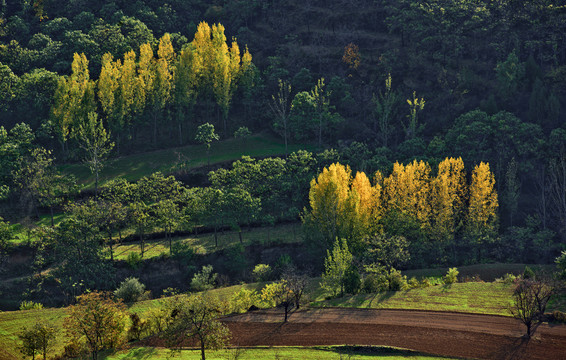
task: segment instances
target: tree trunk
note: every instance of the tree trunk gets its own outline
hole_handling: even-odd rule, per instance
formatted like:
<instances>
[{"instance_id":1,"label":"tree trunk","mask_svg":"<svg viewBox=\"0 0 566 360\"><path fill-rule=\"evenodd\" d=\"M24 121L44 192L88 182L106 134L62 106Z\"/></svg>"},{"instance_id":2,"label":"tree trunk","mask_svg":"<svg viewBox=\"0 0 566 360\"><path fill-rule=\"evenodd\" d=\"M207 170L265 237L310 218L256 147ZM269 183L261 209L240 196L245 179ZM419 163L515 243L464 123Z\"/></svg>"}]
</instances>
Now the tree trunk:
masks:
<instances>
[{"instance_id":1,"label":"tree trunk","mask_svg":"<svg viewBox=\"0 0 566 360\"><path fill-rule=\"evenodd\" d=\"M182 139L182 124L180 123L178 124L179 136L179 145L182 145L183 144Z\"/></svg>"},{"instance_id":2,"label":"tree trunk","mask_svg":"<svg viewBox=\"0 0 566 360\"><path fill-rule=\"evenodd\" d=\"M240 244L243 244L242 232L241 228L240 228L238 233L240 242Z\"/></svg>"},{"instance_id":3,"label":"tree trunk","mask_svg":"<svg viewBox=\"0 0 566 360\"><path fill-rule=\"evenodd\" d=\"M111 261L113 261L114 260L113 255L113 240L112 235L110 229L109 231L109 244L111 257Z\"/></svg>"},{"instance_id":4,"label":"tree trunk","mask_svg":"<svg viewBox=\"0 0 566 360\"><path fill-rule=\"evenodd\" d=\"M215 225L214 229L214 233L215 247L218 248L218 241L217 228Z\"/></svg>"},{"instance_id":5,"label":"tree trunk","mask_svg":"<svg viewBox=\"0 0 566 360\"><path fill-rule=\"evenodd\" d=\"M95 199L97 199L97 194L99 178L99 173L97 170L95 173Z\"/></svg>"},{"instance_id":6,"label":"tree trunk","mask_svg":"<svg viewBox=\"0 0 566 360\"><path fill-rule=\"evenodd\" d=\"M204 342L201 338L200 344L201 342L201 360L206 360L205 357L205 349Z\"/></svg>"},{"instance_id":7,"label":"tree trunk","mask_svg":"<svg viewBox=\"0 0 566 360\"><path fill-rule=\"evenodd\" d=\"M51 227L54 227L54 219L53 206L50 206L51 222Z\"/></svg>"}]
</instances>

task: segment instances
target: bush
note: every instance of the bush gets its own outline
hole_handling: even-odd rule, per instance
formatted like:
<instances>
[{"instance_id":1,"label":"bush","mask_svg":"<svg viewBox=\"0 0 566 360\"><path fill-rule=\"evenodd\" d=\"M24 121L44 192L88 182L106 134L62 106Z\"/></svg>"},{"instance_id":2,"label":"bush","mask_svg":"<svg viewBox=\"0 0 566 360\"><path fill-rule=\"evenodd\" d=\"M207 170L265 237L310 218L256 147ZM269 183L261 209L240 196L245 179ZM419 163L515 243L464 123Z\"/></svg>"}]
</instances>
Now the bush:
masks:
<instances>
[{"instance_id":1,"label":"bush","mask_svg":"<svg viewBox=\"0 0 566 360\"><path fill-rule=\"evenodd\" d=\"M265 281L269 280L270 277L272 272L270 265L266 264L257 264L254 268L253 273L253 277L255 281Z\"/></svg>"},{"instance_id":2,"label":"bush","mask_svg":"<svg viewBox=\"0 0 566 360\"><path fill-rule=\"evenodd\" d=\"M119 299L121 299L126 303L131 303L140 300L144 294L145 290L145 285L141 283L138 279L134 277L130 277L125 279L114 292L114 296Z\"/></svg>"},{"instance_id":3,"label":"bush","mask_svg":"<svg viewBox=\"0 0 566 360\"><path fill-rule=\"evenodd\" d=\"M498 278L495 281L495 282L502 283L506 285L510 285L515 283L517 280L517 276L516 276L513 274L508 273L503 276L504 277Z\"/></svg>"},{"instance_id":4,"label":"bush","mask_svg":"<svg viewBox=\"0 0 566 360\"><path fill-rule=\"evenodd\" d=\"M389 285L389 290L392 291L397 291L404 290L408 289L408 286L406 276L402 275L400 271L392 268L389 273L387 277L387 278Z\"/></svg>"},{"instance_id":5,"label":"bush","mask_svg":"<svg viewBox=\"0 0 566 360\"><path fill-rule=\"evenodd\" d=\"M378 274L372 273L365 276L362 285L362 291L366 293L374 293L388 290L388 283L387 278L382 274Z\"/></svg>"},{"instance_id":6,"label":"bush","mask_svg":"<svg viewBox=\"0 0 566 360\"><path fill-rule=\"evenodd\" d=\"M216 279L218 275L217 273L213 273L213 265L206 265L208 266L203 266L201 271L195 274L191 281L191 288L196 291L203 291L208 290L214 288Z\"/></svg>"},{"instance_id":7,"label":"bush","mask_svg":"<svg viewBox=\"0 0 566 360\"><path fill-rule=\"evenodd\" d=\"M32 301L24 301L20 303L19 310L32 310L43 309L43 304L34 302Z\"/></svg>"},{"instance_id":8,"label":"bush","mask_svg":"<svg viewBox=\"0 0 566 360\"><path fill-rule=\"evenodd\" d=\"M565 323L566 323L566 313L557 310L552 313L553 320L556 322Z\"/></svg>"},{"instance_id":9,"label":"bush","mask_svg":"<svg viewBox=\"0 0 566 360\"><path fill-rule=\"evenodd\" d=\"M410 289L420 288L421 287L421 283L414 277L411 278L407 281L409 282L407 282Z\"/></svg>"},{"instance_id":10,"label":"bush","mask_svg":"<svg viewBox=\"0 0 566 360\"><path fill-rule=\"evenodd\" d=\"M345 292L351 294L356 294L360 291L361 283L360 275L357 268L352 264L346 271L344 275L343 282Z\"/></svg>"},{"instance_id":11,"label":"bush","mask_svg":"<svg viewBox=\"0 0 566 360\"><path fill-rule=\"evenodd\" d=\"M533 270L528 266L525 266L524 272L523 275L523 279L533 279L535 278L535 274Z\"/></svg>"},{"instance_id":12,"label":"bush","mask_svg":"<svg viewBox=\"0 0 566 360\"><path fill-rule=\"evenodd\" d=\"M247 312L252 306L257 306L260 302L260 297L258 293L254 290L248 290L242 287L241 289L233 294L230 303L232 312L241 313Z\"/></svg>"},{"instance_id":13,"label":"bush","mask_svg":"<svg viewBox=\"0 0 566 360\"><path fill-rule=\"evenodd\" d=\"M129 253L126 260L127 263L132 269L137 270L140 266L142 262L142 259L140 254L135 252L131 252L133 253Z\"/></svg>"},{"instance_id":14,"label":"bush","mask_svg":"<svg viewBox=\"0 0 566 360\"><path fill-rule=\"evenodd\" d=\"M457 268L449 268L448 272L447 273L443 278L444 284L448 285L456 283L458 280L459 270L458 272Z\"/></svg>"},{"instance_id":15,"label":"bush","mask_svg":"<svg viewBox=\"0 0 566 360\"><path fill-rule=\"evenodd\" d=\"M133 340L139 340L143 337L146 332L148 328L148 323L145 319L141 319L137 313L130 314L131 325L128 331L128 337Z\"/></svg>"}]
</instances>

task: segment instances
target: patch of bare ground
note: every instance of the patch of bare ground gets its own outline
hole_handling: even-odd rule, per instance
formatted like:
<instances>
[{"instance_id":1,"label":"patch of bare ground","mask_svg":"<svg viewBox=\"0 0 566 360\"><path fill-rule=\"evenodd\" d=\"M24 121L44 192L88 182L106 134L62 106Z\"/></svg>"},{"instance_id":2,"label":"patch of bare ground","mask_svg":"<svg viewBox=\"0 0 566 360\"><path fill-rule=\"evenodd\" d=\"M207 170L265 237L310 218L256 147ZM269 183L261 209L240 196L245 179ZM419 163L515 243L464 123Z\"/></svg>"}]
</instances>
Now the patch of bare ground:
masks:
<instances>
[{"instance_id":1,"label":"patch of bare ground","mask_svg":"<svg viewBox=\"0 0 566 360\"><path fill-rule=\"evenodd\" d=\"M481 359L566 359L566 325L541 324L532 339L523 338L524 326L517 320L509 317L455 313L420 311L326 308L293 312L287 323L282 323L283 317L282 310L261 310L227 317L223 319L232 332L233 338L232 343L236 346L304 346L327 345L378 345L399 347L436 355Z\"/></svg>"}]
</instances>

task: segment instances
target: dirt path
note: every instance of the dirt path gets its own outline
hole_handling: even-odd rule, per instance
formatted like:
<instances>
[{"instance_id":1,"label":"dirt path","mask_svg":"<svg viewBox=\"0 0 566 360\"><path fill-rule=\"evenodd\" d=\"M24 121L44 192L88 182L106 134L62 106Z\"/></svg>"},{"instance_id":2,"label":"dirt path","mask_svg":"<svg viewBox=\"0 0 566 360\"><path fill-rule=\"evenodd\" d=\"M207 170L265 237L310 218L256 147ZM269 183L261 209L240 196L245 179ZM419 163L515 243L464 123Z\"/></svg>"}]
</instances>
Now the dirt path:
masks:
<instances>
[{"instance_id":1,"label":"dirt path","mask_svg":"<svg viewBox=\"0 0 566 360\"><path fill-rule=\"evenodd\" d=\"M312 346L317 345L380 345L400 347L438 355L483 359L566 359L566 325L553 325L543 324L537 329L534 337L528 341L520 336L524 333L524 327L519 321L507 317L439 312L391 310L328 308L330 309L314 309L292 313L287 324L282 324L283 316L282 310L257 311L228 317L223 320L231 329L233 336L233 344L241 346L274 345Z\"/></svg>"}]
</instances>

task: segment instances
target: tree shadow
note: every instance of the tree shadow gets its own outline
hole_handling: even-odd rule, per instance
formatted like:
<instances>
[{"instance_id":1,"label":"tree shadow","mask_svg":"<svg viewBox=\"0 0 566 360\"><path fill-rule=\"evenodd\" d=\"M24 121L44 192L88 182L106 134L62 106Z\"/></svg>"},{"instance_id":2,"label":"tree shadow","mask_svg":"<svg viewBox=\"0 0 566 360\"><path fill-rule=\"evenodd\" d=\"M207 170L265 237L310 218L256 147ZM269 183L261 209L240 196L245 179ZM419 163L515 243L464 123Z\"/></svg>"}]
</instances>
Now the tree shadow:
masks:
<instances>
[{"instance_id":1,"label":"tree shadow","mask_svg":"<svg viewBox=\"0 0 566 360\"><path fill-rule=\"evenodd\" d=\"M156 348L150 347L137 347L139 348L134 348L128 351L128 353L121 356L121 359L126 360L140 360L151 359L157 356L158 351Z\"/></svg>"}]
</instances>

